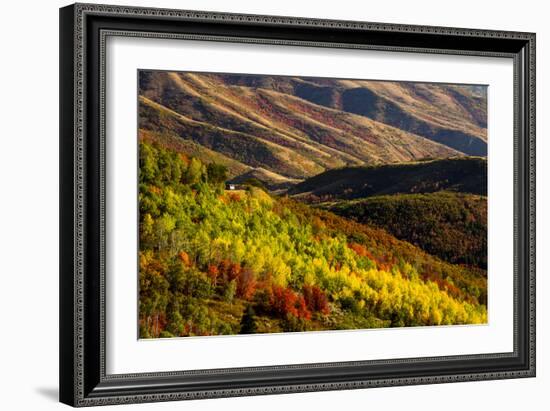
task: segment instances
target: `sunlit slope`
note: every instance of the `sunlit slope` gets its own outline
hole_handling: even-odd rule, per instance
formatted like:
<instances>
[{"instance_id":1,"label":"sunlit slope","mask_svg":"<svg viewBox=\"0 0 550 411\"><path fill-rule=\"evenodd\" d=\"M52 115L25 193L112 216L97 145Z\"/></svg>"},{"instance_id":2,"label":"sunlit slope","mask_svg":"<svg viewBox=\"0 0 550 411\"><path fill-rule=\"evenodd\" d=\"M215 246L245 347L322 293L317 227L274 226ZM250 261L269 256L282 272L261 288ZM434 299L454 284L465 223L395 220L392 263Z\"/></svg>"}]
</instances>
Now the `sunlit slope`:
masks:
<instances>
[{"instance_id":1,"label":"sunlit slope","mask_svg":"<svg viewBox=\"0 0 550 411\"><path fill-rule=\"evenodd\" d=\"M226 75L223 79L229 83L270 89L294 95L319 105L361 115L444 144L469 155L486 155L487 131L487 95L485 86L450 85L426 83L356 80L341 80L317 78L265 77Z\"/></svg>"},{"instance_id":2,"label":"sunlit slope","mask_svg":"<svg viewBox=\"0 0 550 411\"><path fill-rule=\"evenodd\" d=\"M227 181L223 166L205 162L145 141L140 144L139 239L139 310L140 334L141 338L252 333L487 323L486 276L483 270L449 264L404 241L399 240L382 230L357 223L284 197L275 197L258 187L245 187L235 191L225 189Z\"/></svg>"},{"instance_id":3,"label":"sunlit slope","mask_svg":"<svg viewBox=\"0 0 550 411\"><path fill-rule=\"evenodd\" d=\"M399 124L390 124L347 109L341 104L327 104L304 91L305 80L291 77L268 77L244 76L245 82L237 75L226 75L162 72L140 72L140 128L146 131L167 133L192 141L251 167L260 167L288 178L303 179L329 169L354 165L377 164L411 161L426 158L445 158L462 154L449 146L401 129ZM331 79L334 91L347 90L349 86Z\"/></svg>"}]
</instances>

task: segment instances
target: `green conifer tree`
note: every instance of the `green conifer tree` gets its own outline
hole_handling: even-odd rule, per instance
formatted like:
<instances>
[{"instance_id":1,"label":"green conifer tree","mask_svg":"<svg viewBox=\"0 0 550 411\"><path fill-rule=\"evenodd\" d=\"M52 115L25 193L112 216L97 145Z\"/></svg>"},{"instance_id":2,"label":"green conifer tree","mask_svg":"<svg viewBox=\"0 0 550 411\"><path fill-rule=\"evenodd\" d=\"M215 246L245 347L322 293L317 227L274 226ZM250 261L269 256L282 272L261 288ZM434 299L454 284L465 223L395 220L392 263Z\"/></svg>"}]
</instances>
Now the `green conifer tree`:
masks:
<instances>
[{"instance_id":1,"label":"green conifer tree","mask_svg":"<svg viewBox=\"0 0 550 411\"><path fill-rule=\"evenodd\" d=\"M257 327L255 317L255 313L253 307L249 304L246 309L240 323L241 328L240 329L240 334L252 334L257 332Z\"/></svg>"}]
</instances>

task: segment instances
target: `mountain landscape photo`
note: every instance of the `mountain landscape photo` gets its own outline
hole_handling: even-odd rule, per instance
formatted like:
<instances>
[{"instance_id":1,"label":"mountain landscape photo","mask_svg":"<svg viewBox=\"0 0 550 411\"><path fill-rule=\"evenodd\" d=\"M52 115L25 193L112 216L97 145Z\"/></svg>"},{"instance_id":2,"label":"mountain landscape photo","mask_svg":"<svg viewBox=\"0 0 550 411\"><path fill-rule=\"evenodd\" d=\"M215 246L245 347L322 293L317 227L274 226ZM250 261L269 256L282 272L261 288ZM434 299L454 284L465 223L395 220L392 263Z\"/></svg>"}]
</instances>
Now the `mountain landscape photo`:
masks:
<instances>
[{"instance_id":1,"label":"mountain landscape photo","mask_svg":"<svg viewBox=\"0 0 550 411\"><path fill-rule=\"evenodd\" d=\"M139 338L154 338L447 325L482 324L487 322L487 86L261 75L140 70L138 74L139 202Z\"/></svg>"}]
</instances>

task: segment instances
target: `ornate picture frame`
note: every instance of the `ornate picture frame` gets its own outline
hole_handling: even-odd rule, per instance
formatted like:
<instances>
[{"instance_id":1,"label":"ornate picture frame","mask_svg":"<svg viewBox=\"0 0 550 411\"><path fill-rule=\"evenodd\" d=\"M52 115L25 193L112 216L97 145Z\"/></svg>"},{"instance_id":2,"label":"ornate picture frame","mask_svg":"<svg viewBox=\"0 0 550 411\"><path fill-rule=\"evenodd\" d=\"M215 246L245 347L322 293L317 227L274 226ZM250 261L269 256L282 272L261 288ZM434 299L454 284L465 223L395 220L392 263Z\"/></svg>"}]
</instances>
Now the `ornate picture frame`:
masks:
<instances>
[{"instance_id":1,"label":"ornate picture frame","mask_svg":"<svg viewBox=\"0 0 550 411\"><path fill-rule=\"evenodd\" d=\"M535 377L535 34L529 33L298 18L84 4L74 4L60 10L60 373L60 401L73 406L84 406L346 389L529 377ZM106 309L106 261L108 250L105 243L109 222L105 207L106 191L106 117L105 94L107 85L106 42L108 37L126 37L225 42L235 44L257 44L417 53L454 56L480 56L513 60L514 116L514 219L510 222L514 227L513 350L509 352L482 353L446 356L364 360L245 367L111 374L106 371Z\"/></svg>"}]
</instances>

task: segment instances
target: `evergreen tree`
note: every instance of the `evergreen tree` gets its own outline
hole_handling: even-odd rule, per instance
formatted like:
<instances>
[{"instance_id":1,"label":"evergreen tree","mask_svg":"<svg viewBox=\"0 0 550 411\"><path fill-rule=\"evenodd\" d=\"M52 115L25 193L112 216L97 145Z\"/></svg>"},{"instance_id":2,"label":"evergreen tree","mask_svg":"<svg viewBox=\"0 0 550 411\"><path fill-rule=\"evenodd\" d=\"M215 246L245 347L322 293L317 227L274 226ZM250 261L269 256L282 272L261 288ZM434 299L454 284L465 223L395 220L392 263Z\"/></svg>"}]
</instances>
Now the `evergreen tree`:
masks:
<instances>
[{"instance_id":1,"label":"evergreen tree","mask_svg":"<svg viewBox=\"0 0 550 411\"><path fill-rule=\"evenodd\" d=\"M249 304L246 309L244 314L241 320L240 327L240 334L252 334L257 332L257 327L255 319L255 313L253 307Z\"/></svg>"}]
</instances>

